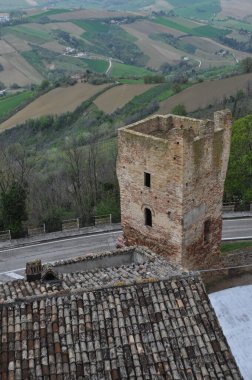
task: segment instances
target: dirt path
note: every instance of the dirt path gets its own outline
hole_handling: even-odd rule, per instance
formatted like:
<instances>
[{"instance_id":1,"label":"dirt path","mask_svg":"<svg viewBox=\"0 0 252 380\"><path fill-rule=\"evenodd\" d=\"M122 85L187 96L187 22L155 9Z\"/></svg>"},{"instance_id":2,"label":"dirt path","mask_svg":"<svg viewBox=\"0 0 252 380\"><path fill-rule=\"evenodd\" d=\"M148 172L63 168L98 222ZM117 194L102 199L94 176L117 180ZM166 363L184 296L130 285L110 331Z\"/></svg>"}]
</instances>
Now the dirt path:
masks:
<instances>
[{"instance_id":1,"label":"dirt path","mask_svg":"<svg viewBox=\"0 0 252 380\"><path fill-rule=\"evenodd\" d=\"M105 73L107 75L108 75L112 68L112 60L110 57L109 62L109 66Z\"/></svg>"}]
</instances>

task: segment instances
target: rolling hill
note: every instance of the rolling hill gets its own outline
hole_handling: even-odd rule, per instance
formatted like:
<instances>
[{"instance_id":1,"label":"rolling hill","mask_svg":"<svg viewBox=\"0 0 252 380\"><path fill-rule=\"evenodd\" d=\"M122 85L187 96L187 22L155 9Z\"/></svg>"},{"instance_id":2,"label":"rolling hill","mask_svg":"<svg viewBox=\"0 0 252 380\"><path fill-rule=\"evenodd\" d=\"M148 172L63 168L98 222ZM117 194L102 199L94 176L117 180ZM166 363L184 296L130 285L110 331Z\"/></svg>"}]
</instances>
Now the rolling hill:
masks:
<instances>
[{"instance_id":1,"label":"rolling hill","mask_svg":"<svg viewBox=\"0 0 252 380\"><path fill-rule=\"evenodd\" d=\"M40 82L44 78L56 80L65 76L70 76L90 70L99 74L107 74L108 62L113 63L109 73L110 77L142 77L149 74L149 70L160 71L163 65L169 63L176 71L176 65L185 60L191 68L198 72L214 67L233 66L245 57L252 54L249 41L252 25L249 18L235 23L227 14L227 2L215 0L211 3L205 0L197 0L190 6L186 0L156 1L142 0L126 2L105 0L97 3L94 9L70 9L81 5L80 1L70 1L67 6L66 1L50 2L51 9L43 10L39 8L49 3L45 1L32 1L34 10L28 10L22 15L14 13L12 21L2 26L0 46L2 69L0 73L0 81L9 86L15 83L20 86ZM19 0L17 6L31 7L31 2ZM239 4L241 10L248 6L247 0L242 0ZM231 9L237 10L237 1L232 0ZM127 65L129 69L119 71L124 67L118 65ZM241 38L240 28L246 31ZM221 19L223 14L230 18ZM0 9L5 5L0 1ZM10 9L14 5L10 1ZM85 6L89 8L89 1ZM243 14L238 12L239 17Z\"/></svg>"}]
</instances>

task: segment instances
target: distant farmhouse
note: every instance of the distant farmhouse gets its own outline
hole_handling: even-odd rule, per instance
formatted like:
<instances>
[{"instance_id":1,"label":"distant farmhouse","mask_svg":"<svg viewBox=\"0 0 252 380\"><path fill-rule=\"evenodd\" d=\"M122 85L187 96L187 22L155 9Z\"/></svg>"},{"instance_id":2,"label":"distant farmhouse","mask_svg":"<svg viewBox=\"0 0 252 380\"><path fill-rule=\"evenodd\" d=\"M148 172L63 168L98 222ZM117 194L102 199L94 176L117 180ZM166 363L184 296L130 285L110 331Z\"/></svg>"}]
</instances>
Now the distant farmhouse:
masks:
<instances>
[{"instance_id":1,"label":"distant farmhouse","mask_svg":"<svg viewBox=\"0 0 252 380\"><path fill-rule=\"evenodd\" d=\"M0 13L0 23L10 22L8 21L10 21L10 17L9 13Z\"/></svg>"}]
</instances>

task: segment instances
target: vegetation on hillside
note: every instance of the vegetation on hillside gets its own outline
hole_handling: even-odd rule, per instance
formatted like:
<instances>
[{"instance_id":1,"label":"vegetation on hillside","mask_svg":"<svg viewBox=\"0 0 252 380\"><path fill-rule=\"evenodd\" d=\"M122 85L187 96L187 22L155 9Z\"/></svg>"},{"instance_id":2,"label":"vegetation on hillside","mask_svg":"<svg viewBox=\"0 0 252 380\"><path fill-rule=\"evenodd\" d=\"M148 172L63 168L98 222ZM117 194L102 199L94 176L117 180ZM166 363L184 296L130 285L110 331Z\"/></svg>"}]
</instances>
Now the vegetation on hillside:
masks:
<instances>
[{"instance_id":1,"label":"vegetation on hillside","mask_svg":"<svg viewBox=\"0 0 252 380\"><path fill-rule=\"evenodd\" d=\"M136 97L122 108L117 110L111 115L107 115L97 109L93 103L94 97L85 102L72 113L67 113L57 117L49 116L27 121L24 125L19 126L0 135L1 153L2 151L0 185L7 182L7 190L11 191L13 178L20 184L20 169L22 166L22 176L25 180L25 191L28 220L28 225L38 225L46 221L49 231L59 226L60 220L80 216L83 224L92 222L93 215L108 212L119 218L119 201L118 188L115 171L116 141L117 128L141 119L158 110L158 104L157 100L170 90L170 85L164 83L149 90L145 93ZM248 118L235 122L230 162L225 192L226 200L237 200L240 204L250 202L252 185L249 181L252 161L250 145L252 144L251 132L252 118ZM172 111L184 116L187 112L182 104ZM3 214L0 218L0 227L7 226ZM236 98L242 99L241 93ZM9 174L14 172L10 180Z\"/></svg>"},{"instance_id":2,"label":"vegetation on hillside","mask_svg":"<svg viewBox=\"0 0 252 380\"><path fill-rule=\"evenodd\" d=\"M102 54L106 55L110 57L116 58L124 63L129 64L134 64L142 67L145 63L147 58L134 42L136 40L117 25L104 23L100 21L89 21L75 20L74 23L78 26L84 29L83 38L91 42L93 46L91 46L87 49Z\"/></svg>"},{"instance_id":3,"label":"vegetation on hillside","mask_svg":"<svg viewBox=\"0 0 252 380\"><path fill-rule=\"evenodd\" d=\"M229 165L226 181L225 190L225 194L226 200L233 201L243 204L248 204L252 203L252 115L249 115L234 122L232 129L232 144Z\"/></svg>"},{"instance_id":4,"label":"vegetation on hillside","mask_svg":"<svg viewBox=\"0 0 252 380\"><path fill-rule=\"evenodd\" d=\"M218 0L211 0L210 2L207 0L194 0L189 2L186 0L169 0L169 1L175 8L175 13L181 16L188 18L192 18L200 20L205 19L203 20L208 20L214 17L214 15L220 12L221 10L220 1Z\"/></svg>"},{"instance_id":5,"label":"vegetation on hillside","mask_svg":"<svg viewBox=\"0 0 252 380\"><path fill-rule=\"evenodd\" d=\"M238 250L237 254L238 252L239 254L239 250L249 248L247 247L252 247L252 242L250 241L245 241L241 242L236 242L222 243L221 248L221 253L224 254Z\"/></svg>"},{"instance_id":6,"label":"vegetation on hillside","mask_svg":"<svg viewBox=\"0 0 252 380\"><path fill-rule=\"evenodd\" d=\"M157 33L155 34L151 34L150 37L155 40L159 40L168 44L187 53L192 54L194 54L196 50L196 47L193 45L184 41L181 39L174 37L172 34L168 33Z\"/></svg>"},{"instance_id":7,"label":"vegetation on hillside","mask_svg":"<svg viewBox=\"0 0 252 380\"><path fill-rule=\"evenodd\" d=\"M1 154L0 196L0 205L3 201L3 192L1 192L1 183L5 183L6 191L11 191L13 180L20 184L20 163L22 163L22 177L25 183L26 209L28 218L27 225L39 225L45 221L49 230L57 229L61 220L74 217L80 217L82 225L92 223L94 214L112 213L114 220L118 220L120 212L118 188L115 170L117 128L121 126L148 116L158 109L158 103L152 100L154 95L165 89L162 85L148 91L144 94L137 97L120 110L109 116L98 110L93 101L97 95L85 102L72 113L67 113L60 116L52 116L42 117L36 120L29 120L24 124L0 134ZM0 230L7 226L3 213L0 212Z\"/></svg>"},{"instance_id":8,"label":"vegetation on hillside","mask_svg":"<svg viewBox=\"0 0 252 380\"><path fill-rule=\"evenodd\" d=\"M157 17L157 18L153 20L153 21L157 23L190 35L202 37L217 38L215 39L220 38L230 33L230 31L226 29L217 28L210 25L207 25L190 27L179 22L175 21L174 21L172 17Z\"/></svg>"},{"instance_id":9,"label":"vegetation on hillside","mask_svg":"<svg viewBox=\"0 0 252 380\"><path fill-rule=\"evenodd\" d=\"M45 79L34 93L29 90L0 99L0 121L41 92L64 83L72 85L77 79L94 83L138 81L159 84L133 99L124 106L114 111L112 115L105 114L94 103L97 94L87 100L74 111L57 116L46 115L36 120L30 120L0 135L0 229L11 229L14 236L21 236L25 221L26 225L39 225L46 222L48 232L60 226L60 220L80 216L82 225L91 223L95 214L112 213L115 218L119 218L119 193L115 170L117 128L135 122L158 111L159 102L193 84L208 79L221 78L241 73L252 73L252 59L248 58L239 63L235 55L219 45L216 41L238 50L251 51L252 25L236 21L236 33L232 33L231 20L217 21L213 18L220 10L220 0L207 1L203 0L169 0L175 9L153 12L149 17L135 16L85 20L71 19L70 12L63 8L44 11L28 17L22 12L16 12L11 21L2 27L2 37L10 37L18 45L21 37L26 43L21 55ZM234 122L230 161L225 190L225 201L234 201L242 207L252 202L252 115ZM212 116L214 109L230 107L236 119L252 111L252 102L248 99L252 92L249 88L224 99L221 104L209 105L208 109L198 111L198 117ZM153 4L153 0L101 0L97 7L120 9L136 9ZM162 62L155 67L156 71L148 66L154 56L148 56L148 48L159 45L159 51L170 48L175 55L174 62ZM151 42L144 51L141 32L142 21L158 24L146 33L146 39ZM57 20L58 27L52 26L53 16L69 12L68 30ZM202 63L208 53L200 45L202 41L211 45L210 69L206 69ZM80 5L79 0L59 0L56 6L65 7ZM173 108L172 112L179 115L187 115L187 109L180 103ZM129 35L127 26L138 22L141 26ZM93 1L86 1L85 7L93 6ZM2 64L1 73L6 70ZM43 0L38 0L39 5L43 4Z\"/></svg>"},{"instance_id":10,"label":"vegetation on hillside","mask_svg":"<svg viewBox=\"0 0 252 380\"><path fill-rule=\"evenodd\" d=\"M34 98L34 93L31 91L26 91L0 98L0 121L2 121L7 118L10 117L14 110L16 112L18 109L27 104L27 101L32 100L30 99Z\"/></svg>"}]
</instances>

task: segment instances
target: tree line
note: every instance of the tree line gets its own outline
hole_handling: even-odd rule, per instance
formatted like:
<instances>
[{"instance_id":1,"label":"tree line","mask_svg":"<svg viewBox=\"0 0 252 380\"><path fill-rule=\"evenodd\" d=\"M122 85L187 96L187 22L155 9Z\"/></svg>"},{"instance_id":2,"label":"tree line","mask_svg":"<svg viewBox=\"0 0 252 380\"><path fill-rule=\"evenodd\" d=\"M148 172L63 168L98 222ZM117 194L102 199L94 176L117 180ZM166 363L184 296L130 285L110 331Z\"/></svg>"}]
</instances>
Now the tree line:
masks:
<instances>
[{"instance_id":1,"label":"tree line","mask_svg":"<svg viewBox=\"0 0 252 380\"><path fill-rule=\"evenodd\" d=\"M45 222L48 233L60 229L62 220L80 216L81 226L92 224L94 215L113 213L114 217L119 217L119 201L118 188L115 170L115 164L116 152L105 158L96 139L85 147L81 147L74 139L65 142L58 157L61 162L61 169L53 171L48 175L42 175L37 170L39 157L36 153L30 154L21 144L17 143L6 146L0 145L0 230L11 230L12 237L20 237L25 235L28 226L38 226Z\"/></svg>"}]
</instances>

